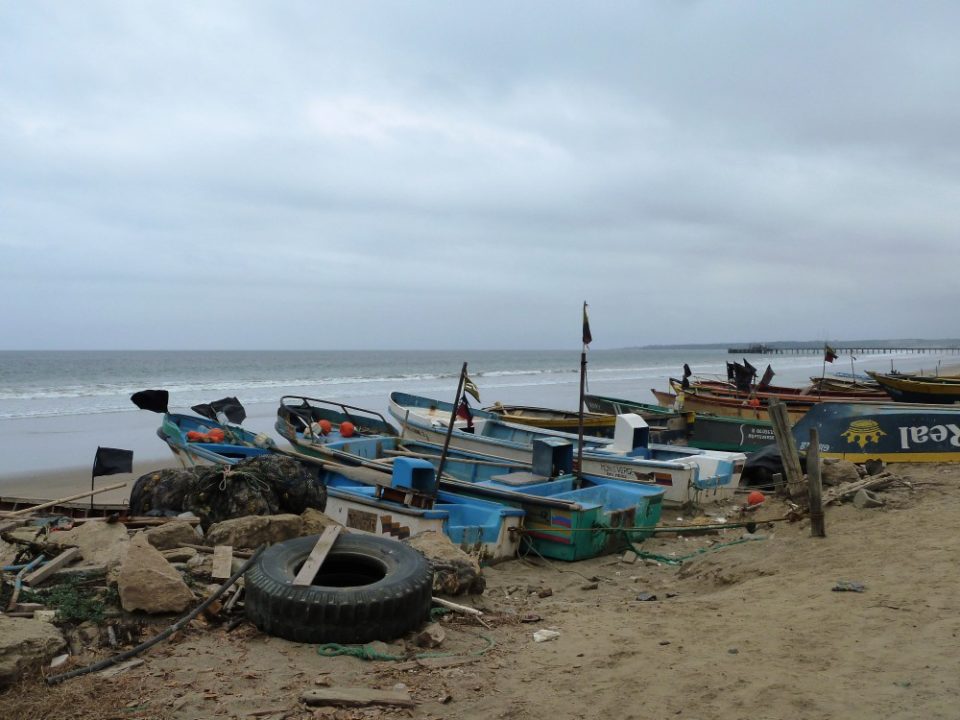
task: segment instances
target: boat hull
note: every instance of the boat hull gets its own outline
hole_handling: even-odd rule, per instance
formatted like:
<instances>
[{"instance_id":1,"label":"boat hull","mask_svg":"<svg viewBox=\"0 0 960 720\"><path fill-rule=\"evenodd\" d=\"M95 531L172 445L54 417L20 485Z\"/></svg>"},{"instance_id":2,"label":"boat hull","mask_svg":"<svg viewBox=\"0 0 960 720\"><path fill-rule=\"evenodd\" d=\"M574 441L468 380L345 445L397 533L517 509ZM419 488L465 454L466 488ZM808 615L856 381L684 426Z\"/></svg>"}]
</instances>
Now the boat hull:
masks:
<instances>
[{"instance_id":1,"label":"boat hull","mask_svg":"<svg viewBox=\"0 0 960 720\"><path fill-rule=\"evenodd\" d=\"M955 378L944 378L902 377L877 373L869 373L880 385L895 402L930 404L949 404L960 403L960 382Z\"/></svg>"},{"instance_id":2,"label":"boat hull","mask_svg":"<svg viewBox=\"0 0 960 720\"><path fill-rule=\"evenodd\" d=\"M800 451L810 446L809 429L817 427L821 457L844 459L859 463L874 459L890 462L960 462L960 406L942 405L887 403L845 403L825 402L815 408L792 429Z\"/></svg>"}]
</instances>

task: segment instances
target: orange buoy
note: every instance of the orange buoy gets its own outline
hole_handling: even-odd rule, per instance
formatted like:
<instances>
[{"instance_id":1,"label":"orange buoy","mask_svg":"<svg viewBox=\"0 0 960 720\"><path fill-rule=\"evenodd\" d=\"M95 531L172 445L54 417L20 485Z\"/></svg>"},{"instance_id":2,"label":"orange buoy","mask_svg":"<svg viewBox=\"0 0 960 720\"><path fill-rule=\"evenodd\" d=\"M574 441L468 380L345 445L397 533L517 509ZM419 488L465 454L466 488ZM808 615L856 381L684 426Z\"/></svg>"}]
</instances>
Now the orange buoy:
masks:
<instances>
[{"instance_id":1,"label":"orange buoy","mask_svg":"<svg viewBox=\"0 0 960 720\"><path fill-rule=\"evenodd\" d=\"M345 438L348 438L354 435L355 431L355 426L350 421L345 421L340 424L339 429L340 435Z\"/></svg>"},{"instance_id":2,"label":"orange buoy","mask_svg":"<svg viewBox=\"0 0 960 720\"><path fill-rule=\"evenodd\" d=\"M326 419L321 419L318 424L322 433L322 434L326 435L330 433L332 429L332 425L330 421Z\"/></svg>"},{"instance_id":3,"label":"orange buoy","mask_svg":"<svg viewBox=\"0 0 960 720\"><path fill-rule=\"evenodd\" d=\"M749 493L747 497L747 503L751 506L755 506L760 504L765 501L765 497L763 493L755 490Z\"/></svg>"}]
</instances>

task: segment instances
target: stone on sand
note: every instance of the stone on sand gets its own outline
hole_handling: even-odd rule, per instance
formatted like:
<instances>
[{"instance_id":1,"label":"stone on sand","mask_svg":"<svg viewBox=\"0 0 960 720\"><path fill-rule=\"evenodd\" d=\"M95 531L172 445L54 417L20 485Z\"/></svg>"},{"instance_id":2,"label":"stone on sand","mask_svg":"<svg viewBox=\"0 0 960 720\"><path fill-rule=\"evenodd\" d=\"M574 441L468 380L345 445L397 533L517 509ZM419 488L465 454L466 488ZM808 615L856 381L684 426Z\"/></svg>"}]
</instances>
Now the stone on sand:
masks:
<instances>
[{"instance_id":1,"label":"stone on sand","mask_svg":"<svg viewBox=\"0 0 960 720\"><path fill-rule=\"evenodd\" d=\"M66 641L60 631L51 623L38 620L0 616L0 687L13 683L32 667L44 664L61 652L66 645Z\"/></svg>"},{"instance_id":2,"label":"stone on sand","mask_svg":"<svg viewBox=\"0 0 960 720\"><path fill-rule=\"evenodd\" d=\"M834 462L823 464L821 472L821 478L823 486L833 486L840 485L844 483L859 481L861 477L856 465L848 461L838 459Z\"/></svg>"},{"instance_id":3,"label":"stone on sand","mask_svg":"<svg viewBox=\"0 0 960 720\"><path fill-rule=\"evenodd\" d=\"M433 587L435 592L448 595L471 594L482 594L486 585L479 563L474 558L463 551L444 535L431 531L425 531L402 541L422 553L429 561L434 571L434 582Z\"/></svg>"},{"instance_id":4,"label":"stone on sand","mask_svg":"<svg viewBox=\"0 0 960 720\"><path fill-rule=\"evenodd\" d=\"M126 526L121 523L111 523L95 520L91 520L78 525L68 531L50 533L46 544L56 552L68 547L78 547L85 564L105 565L108 569L122 562L128 548L129 540Z\"/></svg>"},{"instance_id":5,"label":"stone on sand","mask_svg":"<svg viewBox=\"0 0 960 720\"><path fill-rule=\"evenodd\" d=\"M191 605L195 598L178 571L151 545L143 533L139 533L130 542L127 554L121 566L118 581L118 587L122 608L128 611L140 610L150 613L164 613L181 612Z\"/></svg>"},{"instance_id":6,"label":"stone on sand","mask_svg":"<svg viewBox=\"0 0 960 720\"><path fill-rule=\"evenodd\" d=\"M152 546L159 550L171 550L179 548L180 543L196 544L201 540L194 527L188 522L181 520L168 522L150 529L145 532L146 537Z\"/></svg>"}]
</instances>

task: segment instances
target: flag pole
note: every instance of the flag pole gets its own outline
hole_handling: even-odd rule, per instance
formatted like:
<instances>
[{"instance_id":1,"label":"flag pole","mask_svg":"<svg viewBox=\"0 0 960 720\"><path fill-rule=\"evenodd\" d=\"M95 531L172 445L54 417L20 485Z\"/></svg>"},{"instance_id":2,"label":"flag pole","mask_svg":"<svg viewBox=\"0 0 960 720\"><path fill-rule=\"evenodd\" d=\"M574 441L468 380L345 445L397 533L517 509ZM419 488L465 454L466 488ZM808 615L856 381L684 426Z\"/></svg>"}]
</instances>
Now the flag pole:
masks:
<instances>
[{"instance_id":1,"label":"flag pole","mask_svg":"<svg viewBox=\"0 0 960 720\"><path fill-rule=\"evenodd\" d=\"M457 410L467 374L467 362L464 362L462 368L458 383L455 399L454 399L443 446L441 457L438 466L436 476L436 487L438 488L445 464L452 433L456 417Z\"/></svg>"},{"instance_id":2,"label":"flag pole","mask_svg":"<svg viewBox=\"0 0 960 720\"><path fill-rule=\"evenodd\" d=\"M584 414L586 375L586 368L587 364L586 355L587 346L592 340L587 312L587 304L584 300L583 307L583 324L579 396L578 429L577 466L576 488L582 487L583 475Z\"/></svg>"},{"instance_id":3,"label":"flag pole","mask_svg":"<svg viewBox=\"0 0 960 720\"><path fill-rule=\"evenodd\" d=\"M580 388L579 401L578 436L577 478L577 487L579 488L582 484L583 474L582 465L583 461L584 413L584 406L585 384L587 360L586 359L586 346L584 346L581 355Z\"/></svg>"},{"instance_id":4,"label":"flag pole","mask_svg":"<svg viewBox=\"0 0 960 720\"><path fill-rule=\"evenodd\" d=\"M825 342L824 355L822 361L822 369L821 384L818 391L818 401L822 400L823 385L825 380L825 372L827 352L830 346Z\"/></svg>"}]
</instances>

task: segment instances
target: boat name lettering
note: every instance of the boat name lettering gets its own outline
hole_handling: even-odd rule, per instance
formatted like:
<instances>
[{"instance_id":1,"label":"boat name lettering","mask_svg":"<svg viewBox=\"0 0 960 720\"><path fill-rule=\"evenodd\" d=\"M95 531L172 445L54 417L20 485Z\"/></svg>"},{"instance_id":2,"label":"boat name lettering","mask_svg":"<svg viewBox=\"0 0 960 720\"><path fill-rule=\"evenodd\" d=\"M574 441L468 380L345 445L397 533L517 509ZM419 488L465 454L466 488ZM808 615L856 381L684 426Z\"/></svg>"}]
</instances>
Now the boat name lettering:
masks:
<instances>
[{"instance_id":1,"label":"boat name lettering","mask_svg":"<svg viewBox=\"0 0 960 720\"><path fill-rule=\"evenodd\" d=\"M955 447L960 447L960 427L954 424L947 425L899 427L901 448L905 450L911 448L911 444L916 445L931 441L939 443L949 439L950 444Z\"/></svg>"}]
</instances>

